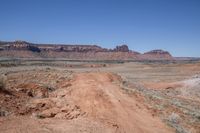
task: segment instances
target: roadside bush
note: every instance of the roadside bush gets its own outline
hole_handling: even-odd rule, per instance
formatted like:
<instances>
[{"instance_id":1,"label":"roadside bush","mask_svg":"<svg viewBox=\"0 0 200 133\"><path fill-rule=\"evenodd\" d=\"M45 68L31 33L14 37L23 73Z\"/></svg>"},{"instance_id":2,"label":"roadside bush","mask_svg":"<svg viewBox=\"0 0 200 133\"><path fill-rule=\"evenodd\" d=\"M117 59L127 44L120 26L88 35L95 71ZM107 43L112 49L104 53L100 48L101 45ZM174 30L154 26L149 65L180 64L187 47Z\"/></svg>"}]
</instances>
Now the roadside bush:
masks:
<instances>
[{"instance_id":1,"label":"roadside bush","mask_svg":"<svg viewBox=\"0 0 200 133\"><path fill-rule=\"evenodd\" d=\"M0 91L4 90L6 86L5 78L2 76L0 78Z\"/></svg>"},{"instance_id":2,"label":"roadside bush","mask_svg":"<svg viewBox=\"0 0 200 133\"><path fill-rule=\"evenodd\" d=\"M169 121L172 123L179 123L180 119L180 116L177 114L173 112L168 118L168 122Z\"/></svg>"}]
</instances>

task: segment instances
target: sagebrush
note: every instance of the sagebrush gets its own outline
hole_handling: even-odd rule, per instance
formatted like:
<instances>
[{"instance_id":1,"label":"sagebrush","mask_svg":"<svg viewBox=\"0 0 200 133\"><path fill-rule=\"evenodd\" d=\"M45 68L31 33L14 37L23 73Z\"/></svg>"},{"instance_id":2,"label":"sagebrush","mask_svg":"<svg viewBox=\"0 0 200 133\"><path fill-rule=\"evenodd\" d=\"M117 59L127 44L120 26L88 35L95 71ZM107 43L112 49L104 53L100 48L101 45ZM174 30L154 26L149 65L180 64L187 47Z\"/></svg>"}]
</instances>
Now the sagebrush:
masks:
<instances>
[{"instance_id":1,"label":"sagebrush","mask_svg":"<svg viewBox=\"0 0 200 133\"><path fill-rule=\"evenodd\" d=\"M0 77L0 90L4 90L6 87L5 77L1 76L3 77Z\"/></svg>"}]
</instances>

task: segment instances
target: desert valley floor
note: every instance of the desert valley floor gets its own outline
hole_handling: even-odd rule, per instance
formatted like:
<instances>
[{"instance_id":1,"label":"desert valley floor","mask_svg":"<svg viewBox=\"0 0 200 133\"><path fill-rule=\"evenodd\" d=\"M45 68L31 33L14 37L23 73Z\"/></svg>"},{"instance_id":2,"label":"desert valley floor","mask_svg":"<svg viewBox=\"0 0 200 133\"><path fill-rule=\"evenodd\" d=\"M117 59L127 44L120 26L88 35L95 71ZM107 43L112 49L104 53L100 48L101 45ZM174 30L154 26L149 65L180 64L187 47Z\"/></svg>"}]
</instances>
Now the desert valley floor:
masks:
<instances>
[{"instance_id":1,"label":"desert valley floor","mask_svg":"<svg viewBox=\"0 0 200 133\"><path fill-rule=\"evenodd\" d=\"M148 61L138 62L84 62L59 60L55 61L32 60L32 61L25 60L23 61L0 61L1 84L0 95L0 132L5 133L80 133L174 133L200 133L200 61L158 61L152 62Z\"/></svg>"}]
</instances>

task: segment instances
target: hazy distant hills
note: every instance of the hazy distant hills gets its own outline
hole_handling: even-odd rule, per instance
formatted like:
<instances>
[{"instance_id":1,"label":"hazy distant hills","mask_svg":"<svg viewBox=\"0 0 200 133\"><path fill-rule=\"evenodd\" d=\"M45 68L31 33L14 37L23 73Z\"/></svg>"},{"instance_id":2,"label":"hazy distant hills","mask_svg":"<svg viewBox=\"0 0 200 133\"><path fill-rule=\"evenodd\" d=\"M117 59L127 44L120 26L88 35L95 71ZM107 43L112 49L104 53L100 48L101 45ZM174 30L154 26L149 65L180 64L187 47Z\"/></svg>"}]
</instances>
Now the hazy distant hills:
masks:
<instances>
[{"instance_id":1,"label":"hazy distant hills","mask_svg":"<svg viewBox=\"0 0 200 133\"><path fill-rule=\"evenodd\" d=\"M174 59L169 52L161 50L153 50L142 54L138 52L130 50L129 49L127 45L116 46L116 48L112 49L108 49L95 45L84 45L54 44L37 44L31 43L24 41L18 41L10 42L0 41L0 57L31 58L62 58L76 60L172 60Z\"/></svg>"}]
</instances>

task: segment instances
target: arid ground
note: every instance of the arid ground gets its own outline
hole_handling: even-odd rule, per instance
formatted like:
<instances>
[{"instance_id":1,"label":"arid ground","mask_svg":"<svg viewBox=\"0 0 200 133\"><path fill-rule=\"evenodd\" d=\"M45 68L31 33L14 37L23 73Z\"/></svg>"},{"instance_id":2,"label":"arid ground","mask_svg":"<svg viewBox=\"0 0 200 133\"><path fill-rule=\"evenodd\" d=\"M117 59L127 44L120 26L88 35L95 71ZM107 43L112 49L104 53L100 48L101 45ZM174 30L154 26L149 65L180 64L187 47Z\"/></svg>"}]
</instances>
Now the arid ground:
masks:
<instances>
[{"instance_id":1,"label":"arid ground","mask_svg":"<svg viewBox=\"0 0 200 133\"><path fill-rule=\"evenodd\" d=\"M59 60L55 61L50 60L46 61L37 60L27 61L10 61L0 61L0 72L1 76L0 93L0 132L5 133L83 133L146 133L200 133L200 61L160 61L126 62L84 62Z\"/></svg>"}]
</instances>

